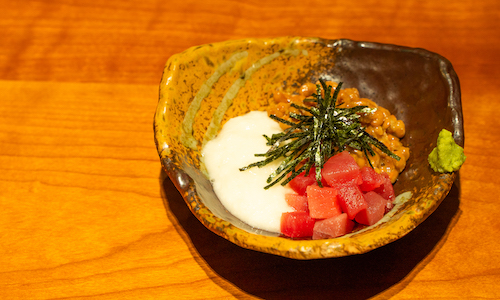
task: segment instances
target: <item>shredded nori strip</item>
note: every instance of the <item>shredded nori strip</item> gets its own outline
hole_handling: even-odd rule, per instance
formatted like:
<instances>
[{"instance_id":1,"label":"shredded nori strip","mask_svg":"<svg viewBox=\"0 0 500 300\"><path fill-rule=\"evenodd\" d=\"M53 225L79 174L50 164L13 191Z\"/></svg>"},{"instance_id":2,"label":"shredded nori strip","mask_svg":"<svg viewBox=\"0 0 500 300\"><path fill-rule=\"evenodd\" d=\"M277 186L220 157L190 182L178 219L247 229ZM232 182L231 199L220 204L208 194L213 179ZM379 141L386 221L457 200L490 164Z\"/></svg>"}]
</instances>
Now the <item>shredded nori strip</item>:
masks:
<instances>
[{"instance_id":1,"label":"shredded nori strip","mask_svg":"<svg viewBox=\"0 0 500 300\"><path fill-rule=\"evenodd\" d=\"M267 179L268 185L263 188L267 189L279 182L284 186L303 171L308 177L311 167L315 166L315 177L319 186L323 187L321 180L321 170L328 159L338 153L345 151L348 147L362 151L372 166L368 155L376 155L371 146L371 144L389 156L397 160L401 159L392 152L381 142L366 132L359 121L360 114L372 111L368 106L357 106L349 108L341 108L337 106L337 98L343 83L339 83L332 96L332 86L326 84L321 78L314 95L310 98L306 98L304 102L315 102L311 107L300 106L293 103L290 105L303 113L289 113L289 116L298 122L291 121L280 118L275 115L270 115L271 118L279 122L290 126L282 132L269 137L264 135L270 148L266 153L256 154L254 156L266 158L239 169L243 171L253 167L262 167L278 159L284 158L278 167Z\"/></svg>"}]
</instances>

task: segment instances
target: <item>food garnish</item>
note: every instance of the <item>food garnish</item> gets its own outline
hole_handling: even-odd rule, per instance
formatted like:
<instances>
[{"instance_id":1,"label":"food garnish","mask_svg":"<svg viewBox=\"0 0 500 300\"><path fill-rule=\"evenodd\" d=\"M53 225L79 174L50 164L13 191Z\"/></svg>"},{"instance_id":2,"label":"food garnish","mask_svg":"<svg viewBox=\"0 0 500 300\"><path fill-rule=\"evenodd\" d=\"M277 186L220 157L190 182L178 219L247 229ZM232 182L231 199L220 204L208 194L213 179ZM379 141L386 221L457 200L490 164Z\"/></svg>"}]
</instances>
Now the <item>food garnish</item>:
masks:
<instances>
[{"instance_id":1,"label":"food garnish","mask_svg":"<svg viewBox=\"0 0 500 300\"><path fill-rule=\"evenodd\" d=\"M462 147L455 143L451 132L445 129L442 129L438 136L437 145L428 156L428 161L432 169L436 172L442 173L451 172L459 170L462 165L465 161L466 157L464 153L464 149Z\"/></svg>"},{"instance_id":2,"label":"food garnish","mask_svg":"<svg viewBox=\"0 0 500 300\"><path fill-rule=\"evenodd\" d=\"M289 126L283 132L269 136L264 135L270 148L266 153L254 154L258 157L265 157L261 160L239 169L243 171L253 167L262 167L273 161L283 159L279 166L267 179L268 184L263 188L267 189L279 182L284 186L304 171L307 177L310 171L314 168L316 183L323 188L321 171L325 163L329 158L350 148L362 151L366 157L375 155L372 145L387 155L399 161L400 157L393 153L390 149L377 139L365 131L359 119L362 114L372 113L375 109L364 106L358 106L347 108L337 107L337 97L341 89L342 82L339 83L332 95L332 86L326 84L324 80L320 79L320 84L316 84L316 93L310 98L306 98L303 102L310 102L311 106L307 107L292 103L291 106L297 109L302 113L289 113L290 117L297 122L283 119L274 115L269 115L272 119Z\"/></svg>"}]
</instances>

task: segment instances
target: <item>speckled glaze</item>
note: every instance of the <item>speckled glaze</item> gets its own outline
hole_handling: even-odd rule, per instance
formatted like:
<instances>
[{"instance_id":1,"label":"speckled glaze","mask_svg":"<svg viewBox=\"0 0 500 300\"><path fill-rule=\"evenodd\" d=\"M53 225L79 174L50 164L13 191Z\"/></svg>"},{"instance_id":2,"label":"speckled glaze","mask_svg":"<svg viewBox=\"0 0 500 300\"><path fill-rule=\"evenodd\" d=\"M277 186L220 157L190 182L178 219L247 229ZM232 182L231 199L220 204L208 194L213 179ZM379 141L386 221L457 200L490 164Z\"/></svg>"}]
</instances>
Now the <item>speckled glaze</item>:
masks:
<instances>
[{"instance_id":1,"label":"speckled glaze","mask_svg":"<svg viewBox=\"0 0 500 300\"><path fill-rule=\"evenodd\" d=\"M364 253L387 244L407 234L430 215L447 195L455 179L456 173L438 174L433 172L427 162L427 156L435 145L439 131L444 127L454 133L456 143L463 146L464 140L459 81L449 61L439 55L424 50L391 45L343 40L329 40L317 38L283 37L272 39L249 39L210 44L191 48L170 58L166 64L160 87L160 97L154 121L155 140L162 165L195 216L210 230L241 247L295 259L312 259L337 257ZM405 122L407 134L402 142L410 147L411 155L406 168L394 186L396 193L411 192L412 196L398 204L384 220L370 227L339 238L320 240L294 240L254 228L240 221L224 209L214 192L200 161L200 152L205 134L221 101L231 88L238 84L238 93L219 122L221 127L228 119L266 106L274 91L279 88L293 93L303 83L317 80L321 76L344 83L344 87L357 87L362 97L370 98L390 111ZM192 127L183 123L186 113L194 114ZM227 62L238 53L242 54L228 66ZM186 135L194 137L191 144L186 143ZM267 57L266 64L258 65L258 61ZM192 104L194 98L200 100L198 105Z\"/></svg>"}]
</instances>

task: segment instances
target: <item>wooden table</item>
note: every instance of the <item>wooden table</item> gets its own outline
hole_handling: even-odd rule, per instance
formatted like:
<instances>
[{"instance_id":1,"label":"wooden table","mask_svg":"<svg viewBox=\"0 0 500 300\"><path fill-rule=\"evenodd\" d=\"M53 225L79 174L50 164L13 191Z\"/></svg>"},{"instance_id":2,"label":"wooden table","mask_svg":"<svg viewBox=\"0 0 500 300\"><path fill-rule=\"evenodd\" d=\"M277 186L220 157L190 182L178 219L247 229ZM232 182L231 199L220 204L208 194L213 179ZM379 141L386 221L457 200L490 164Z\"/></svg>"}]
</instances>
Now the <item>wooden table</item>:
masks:
<instances>
[{"instance_id":1,"label":"wooden table","mask_svg":"<svg viewBox=\"0 0 500 300\"><path fill-rule=\"evenodd\" d=\"M297 299L364 299L370 297L400 299L500 299L500 155L500 25L500 2L495 0L337 1L247 1L212 0L208 1L92 1L88 0L32 1L0 0L0 299ZM285 35L314 36L382 42L422 48L441 54L451 61L461 80L467 159L450 194L427 220L404 238L367 254L330 260L297 261L242 249L208 231L194 218L161 168L154 143L152 122L158 95L158 85L164 65L169 56L191 46L230 39Z\"/></svg>"}]
</instances>

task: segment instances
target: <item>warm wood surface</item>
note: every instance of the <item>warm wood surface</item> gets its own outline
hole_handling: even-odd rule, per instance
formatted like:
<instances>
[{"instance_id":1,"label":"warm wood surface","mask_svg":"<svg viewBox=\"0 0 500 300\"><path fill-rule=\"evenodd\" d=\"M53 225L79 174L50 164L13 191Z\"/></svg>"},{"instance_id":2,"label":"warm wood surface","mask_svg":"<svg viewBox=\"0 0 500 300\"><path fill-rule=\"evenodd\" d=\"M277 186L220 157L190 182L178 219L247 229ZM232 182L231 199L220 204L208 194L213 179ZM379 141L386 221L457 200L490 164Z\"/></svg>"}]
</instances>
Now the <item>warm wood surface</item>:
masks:
<instances>
[{"instance_id":1,"label":"warm wood surface","mask_svg":"<svg viewBox=\"0 0 500 300\"><path fill-rule=\"evenodd\" d=\"M500 299L500 205L498 193L500 186L500 80L500 2L495 0L343 1L250 1L222 0L200 1L92 1L88 0L0 1L0 299L219 299L223 298L308 299L362 299L370 297L400 299ZM195 45L237 38L279 36L284 35L316 36L381 42L424 48L441 54L452 62L461 80L467 160L451 193L427 220L403 239L364 255L320 261L295 261L239 248L208 231L192 216L171 183L162 172L154 144L152 124L162 69L169 56Z\"/></svg>"}]
</instances>

